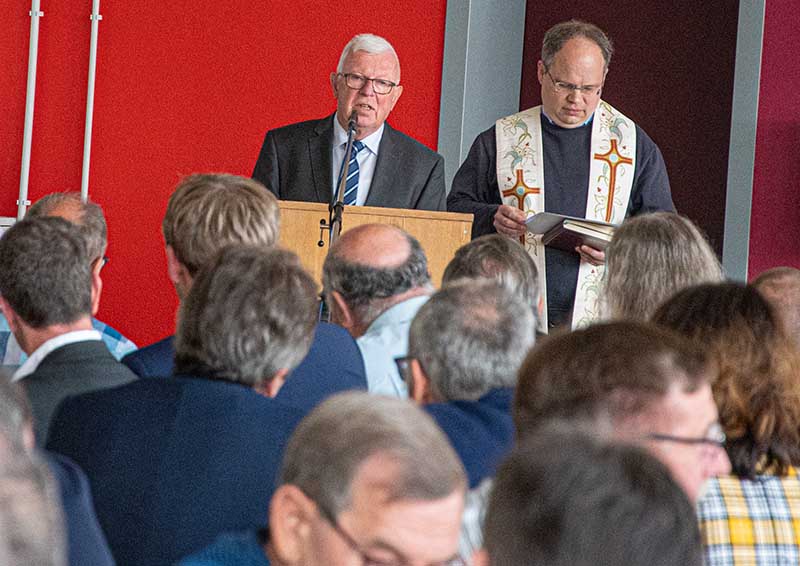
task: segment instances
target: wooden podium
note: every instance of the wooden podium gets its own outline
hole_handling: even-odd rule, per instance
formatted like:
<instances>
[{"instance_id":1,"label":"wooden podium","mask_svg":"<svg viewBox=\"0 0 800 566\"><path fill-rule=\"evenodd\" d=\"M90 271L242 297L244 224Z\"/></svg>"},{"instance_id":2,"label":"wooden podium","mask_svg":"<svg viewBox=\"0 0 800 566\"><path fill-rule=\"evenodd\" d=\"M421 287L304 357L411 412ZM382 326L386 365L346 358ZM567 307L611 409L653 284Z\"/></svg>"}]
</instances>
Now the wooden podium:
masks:
<instances>
[{"instance_id":1,"label":"wooden podium","mask_svg":"<svg viewBox=\"0 0 800 566\"><path fill-rule=\"evenodd\" d=\"M471 240L472 214L359 206L349 206L343 212L342 233L356 226L373 223L394 225L413 235L420 243L425 252L434 285L439 286L445 267L460 246ZM329 249L329 237L327 231L320 230L320 221L329 222L328 204L288 201L279 201L281 214L280 223L280 241L283 246L298 254L304 267L312 274L317 282L321 284L322 266ZM325 243L322 247L318 245L320 239Z\"/></svg>"}]
</instances>

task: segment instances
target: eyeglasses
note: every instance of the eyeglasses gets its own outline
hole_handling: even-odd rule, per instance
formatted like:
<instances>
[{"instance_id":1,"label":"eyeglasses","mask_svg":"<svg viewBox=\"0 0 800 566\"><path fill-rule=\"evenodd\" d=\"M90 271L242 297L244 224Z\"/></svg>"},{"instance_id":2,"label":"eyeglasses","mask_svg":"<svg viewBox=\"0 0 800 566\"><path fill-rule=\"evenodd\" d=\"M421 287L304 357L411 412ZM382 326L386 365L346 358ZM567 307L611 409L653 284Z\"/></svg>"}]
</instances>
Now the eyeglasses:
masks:
<instances>
[{"instance_id":1,"label":"eyeglasses","mask_svg":"<svg viewBox=\"0 0 800 566\"><path fill-rule=\"evenodd\" d=\"M389 94L395 86L399 86L395 83L384 79L366 77L362 75L353 73L337 73L338 76L343 76L348 87L355 90L359 90L364 87L368 80L372 82L373 89L376 94Z\"/></svg>"},{"instance_id":2,"label":"eyeglasses","mask_svg":"<svg viewBox=\"0 0 800 566\"><path fill-rule=\"evenodd\" d=\"M361 559L363 566L405 566L408 562L402 559L390 560L376 559L363 550L359 544L341 527L331 513L317 504L321 516L330 524L333 529ZM432 566L466 566L466 562L458 555L453 558L430 565Z\"/></svg>"},{"instance_id":3,"label":"eyeglasses","mask_svg":"<svg viewBox=\"0 0 800 566\"><path fill-rule=\"evenodd\" d=\"M652 440L673 442L690 445L703 445L705 446L724 449L726 440L726 436L720 424L715 422L709 429L707 433L704 437L686 437L655 433L649 434L645 437Z\"/></svg>"},{"instance_id":4,"label":"eyeglasses","mask_svg":"<svg viewBox=\"0 0 800 566\"><path fill-rule=\"evenodd\" d=\"M599 95L602 87L602 85L589 85L579 86L571 83L555 80L550 73L546 66L545 68L545 73L550 79L553 84L553 89L555 93L560 94L567 92L575 91L585 96L594 96Z\"/></svg>"}]
</instances>

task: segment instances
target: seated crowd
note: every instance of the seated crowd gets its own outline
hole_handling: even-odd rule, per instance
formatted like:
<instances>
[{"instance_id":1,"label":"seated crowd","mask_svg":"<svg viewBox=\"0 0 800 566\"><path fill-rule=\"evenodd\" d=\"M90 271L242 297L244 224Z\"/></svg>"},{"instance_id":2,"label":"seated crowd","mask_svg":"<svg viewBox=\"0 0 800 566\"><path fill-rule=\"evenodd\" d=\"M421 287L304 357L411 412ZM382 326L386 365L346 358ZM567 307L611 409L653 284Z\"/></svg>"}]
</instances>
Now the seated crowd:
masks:
<instances>
[{"instance_id":1,"label":"seated crowd","mask_svg":"<svg viewBox=\"0 0 800 566\"><path fill-rule=\"evenodd\" d=\"M723 269L702 233L690 220L673 213L650 213L624 222L608 246L601 298L604 320L578 330L559 329L538 336L542 289L534 262L517 240L496 234L475 239L456 252L435 289L424 250L414 237L395 226L368 224L343 232L322 265L322 294L332 322L319 322L319 289L296 255L279 247L280 217L277 199L257 181L227 174L196 174L181 180L170 197L162 223L168 272L180 302L176 325L165 339L141 349L97 319L107 238L102 209L72 193L49 194L0 237L0 307L6 327L0 391L0 564L79 566L548 565L680 566L800 563L800 271L786 267L767 271L749 285L724 281Z\"/></svg>"}]
</instances>

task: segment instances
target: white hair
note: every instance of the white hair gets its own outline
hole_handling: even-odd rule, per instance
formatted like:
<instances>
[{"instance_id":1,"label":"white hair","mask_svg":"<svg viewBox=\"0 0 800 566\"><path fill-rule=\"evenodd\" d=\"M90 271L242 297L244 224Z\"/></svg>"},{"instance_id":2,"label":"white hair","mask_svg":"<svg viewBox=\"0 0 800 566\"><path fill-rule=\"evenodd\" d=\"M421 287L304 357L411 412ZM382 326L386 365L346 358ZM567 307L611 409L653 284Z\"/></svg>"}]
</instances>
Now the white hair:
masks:
<instances>
[{"instance_id":1,"label":"white hair","mask_svg":"<svg viewBox=\"0 0 800 566\"><path fill-rule=\"evenodd\" d=\"M344 62L349 55L356 51L364 51L370 54L379 54L389 52L392 54L397 62L398 74L398 83L400 75L400 68L399 59L393 46L385 39L379 36L367 33L354 36L345 46L340 57L337 68L337 73L342 73Z\"/></svg>"}]
</instances>

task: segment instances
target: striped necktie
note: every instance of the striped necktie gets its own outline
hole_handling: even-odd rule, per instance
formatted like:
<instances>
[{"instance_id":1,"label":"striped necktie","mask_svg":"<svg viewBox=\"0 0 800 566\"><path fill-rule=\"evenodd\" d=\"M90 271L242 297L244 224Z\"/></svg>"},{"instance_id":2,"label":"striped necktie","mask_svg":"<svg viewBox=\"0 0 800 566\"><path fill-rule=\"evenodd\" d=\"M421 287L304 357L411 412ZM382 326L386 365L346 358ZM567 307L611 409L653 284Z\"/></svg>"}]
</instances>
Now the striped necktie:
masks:
<instances>
[{"instance_id":1,"label":"striped necktie","mask_svg":"<svg viewBox=\"0 0 800 566\"><path fill-rule=\"evenodd\" d=\"M343 199L344 205L355 205L358 191L359 171L359 167L357 159L357 154L366 146L360 141L356 140L353 143L350 162L349 160L348 172Z\"/></svg>"}]
</instances>

